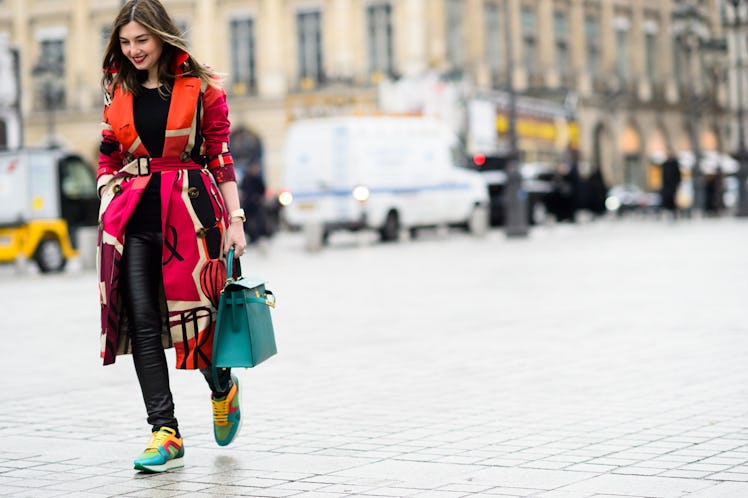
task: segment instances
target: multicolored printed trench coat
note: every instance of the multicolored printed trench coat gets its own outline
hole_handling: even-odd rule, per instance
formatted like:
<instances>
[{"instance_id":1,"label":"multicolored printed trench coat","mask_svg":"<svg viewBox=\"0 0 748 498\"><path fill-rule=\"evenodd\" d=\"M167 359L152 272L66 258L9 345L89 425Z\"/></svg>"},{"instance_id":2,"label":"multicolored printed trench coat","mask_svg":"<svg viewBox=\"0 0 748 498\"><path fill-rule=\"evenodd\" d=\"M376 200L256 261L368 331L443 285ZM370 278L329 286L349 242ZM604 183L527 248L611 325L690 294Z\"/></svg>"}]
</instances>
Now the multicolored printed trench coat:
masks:
<instances>
[{"instance_id":1,"label":"multicolored printed trench coat","mask_svg":"<svg viewBox=\"0 0 748 498\"><path fill-rule=\"evenodd\" d=\"M104 124L97 179L101 194L99 220L98 263L101 310L101 356L105 365L114 363L117 355L131 352L127 320L120 291L120 265L122 260L126 225L150 178L148 171L161 171L161 222L163 238L162 266L163 270L163 343L165 348L174 346L177 356L177 368L188 369L204 368L210 365L217 300L216 280L226 276L221 257L222 236L229 220L217 183L234 180L233 161L227 144L230 128L225 92L194 77L178 76L174 82L168 116L163 158L150 160L134 126L132 94L116 89L104 112ZM194 152L207 159L205 166L193 161Z\"/></svg>"}]
</instances>

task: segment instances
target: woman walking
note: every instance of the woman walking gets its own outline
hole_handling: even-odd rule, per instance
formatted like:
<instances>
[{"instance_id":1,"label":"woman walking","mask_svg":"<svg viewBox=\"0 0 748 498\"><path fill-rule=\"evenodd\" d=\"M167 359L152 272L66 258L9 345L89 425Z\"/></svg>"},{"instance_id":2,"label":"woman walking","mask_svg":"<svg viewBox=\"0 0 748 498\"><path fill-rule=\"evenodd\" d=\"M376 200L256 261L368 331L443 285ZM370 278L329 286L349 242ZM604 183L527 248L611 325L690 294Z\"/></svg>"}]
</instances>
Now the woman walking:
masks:
<instances>
[{"instance_id":1,"label":"woman walking","mask_svg":"<svg viewBox=\"0 0 748 498\"><path fill-rule=\"evenodd\" d=\"M101 354L105 365L113 363L118 354L132 354L152 434L144 452L134 460L135 469L157 473L181 467L185 450L175 414L164 348L175 347L177 369L199 369L211 389L215 441L225 446L235 438L240 426L239 382L228 370L220 370L218 385L212 379L210 367L217 301L220 289L215 288L226 270L221 258L232 246L240 257L246 246L243 224L245 217L240 205L228 141L230 128L225 93L216 74L189 54L182 34L159 0L130 0L123 6L113 24L112 33L104 57L103 80L106 96L97 180L100 197L98 266L101 309ZM216 392L214 386L229 383L226 392Z\"/></svg>"}]
</instances>

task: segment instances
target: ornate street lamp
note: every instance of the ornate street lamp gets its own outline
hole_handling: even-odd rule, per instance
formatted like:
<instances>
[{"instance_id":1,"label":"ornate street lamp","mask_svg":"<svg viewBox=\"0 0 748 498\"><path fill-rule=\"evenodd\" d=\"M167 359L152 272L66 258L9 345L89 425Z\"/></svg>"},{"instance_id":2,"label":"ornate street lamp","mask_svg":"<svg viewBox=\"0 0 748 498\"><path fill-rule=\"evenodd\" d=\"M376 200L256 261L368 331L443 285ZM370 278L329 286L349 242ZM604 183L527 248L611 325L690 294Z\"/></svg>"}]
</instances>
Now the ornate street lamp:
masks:
<instances>
[{"instance_id":1,"label":"ornate street lamp","mask_svg":"<svg viewBox=\"0 0 748 498\"><path fill-rule=\"evenodd\" d=\"M518 140L516 126L517 119L516 96L513 80L514 59L513 54L513 41L511 31L510 4L507 0L504 17L507 60L507 78L506 87L509 98L509 149L506 167L507 178L504 191L504 224L505 234L509 237L524 237L528 235L528 217L526 193L523 188L519 160Z\"/></svg>"},{"instance_id":2,"label":"ornate street lamp","mask_svg":"<svg viewBox=\"0 0 748 498\"><path fill-rule=\"evenodd\" d=\"M741 17L741 4L748 4L747 0L728 0L732 6L733 16L733 49L731 53L733 57L733 66L737 70L735 75L737 96L736 113L738 131L737 158L739 166L737 177L738 181L738 201L736 213L737 217L748 217L748 193L746 187L746 181L748 177L748 154L745 141L745 114L743 88L745 65L742 44L745 37L745 19Z\"/></svg>"},{"instance_id":3,"label":"ornate street lamp","mask_svg":"<svg viewBox=\"0 0 748 498\"><path fill-rule=\"evenodd\" d=\"M687 103L688 112L686 118L694 161L691 171L691 175L694 188L694 199L693 206L698 212L704 208L704 183L701 168L701 152L698 129L700 112L696 85L697 75L696 60L702 41L708 39L709 35L706 19L698 5L692 0L683 0L675 6L672 15L672 30L678 44L685 56L686 74L683 75L686 82L688 96Z\"/></svg>"},{"instance_id":4,"label":"ornate street lamp","mask_svg":"<svg viewBox=\"0 0 748 498\"><path fill-rule=\"evenodd\" d=\"M0 120L0 149L15 148L23 146L23 132L21 108L20 60L18 49L11 46L7 37L0 34L0 109L6 114L5 119Z\"/></svg>"}]
</instances>

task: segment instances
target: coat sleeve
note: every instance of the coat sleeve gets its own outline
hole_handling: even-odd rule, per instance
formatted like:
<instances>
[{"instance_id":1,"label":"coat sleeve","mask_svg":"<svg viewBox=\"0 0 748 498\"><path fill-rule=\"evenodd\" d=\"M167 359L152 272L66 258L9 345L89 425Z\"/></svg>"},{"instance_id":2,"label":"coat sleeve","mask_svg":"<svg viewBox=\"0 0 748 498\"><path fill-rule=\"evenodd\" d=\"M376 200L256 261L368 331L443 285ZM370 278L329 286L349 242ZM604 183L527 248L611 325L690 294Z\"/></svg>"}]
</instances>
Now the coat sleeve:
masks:
<instances>
[{"instance_id":1,"label":"coat sleeve","mask_svg":"<svg viewBox=\"0 0 748 498\"><path fill-rule=\"evenodd\" d=\"M115 172L121 168L122 164L122 155L120 145L109 123L108 116L109 106L104 106L102 126L102 136L97 172L97 191L100 192L100 190L109 180Z\"/></svg>"},{"instance_id":2,"label":"coat sleeve","mask_svg":"<svg viewBox=\"0 0 748 498\"><path fill-rule=\"evenodd\" d=\"M228 108L225 91L220 87L208 85L203 96L203 112L201 129L205 145L205 154L208 159L208 167L211 171L218 184L229 181L236 181L232 157L229 147L230 123L228 116Z\"/></svg>"}]
</instances>

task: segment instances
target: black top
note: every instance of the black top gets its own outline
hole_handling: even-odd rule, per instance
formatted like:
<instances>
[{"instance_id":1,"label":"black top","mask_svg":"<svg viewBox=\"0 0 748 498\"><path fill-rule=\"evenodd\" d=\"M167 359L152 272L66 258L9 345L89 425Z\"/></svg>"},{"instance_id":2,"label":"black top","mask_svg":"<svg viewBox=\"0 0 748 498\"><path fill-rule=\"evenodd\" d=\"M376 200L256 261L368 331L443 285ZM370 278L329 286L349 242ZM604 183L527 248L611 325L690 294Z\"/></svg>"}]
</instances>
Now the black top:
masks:
<instances>
[{"instance_id":1,"label":"black top","mask_svg":"<svg viewBox=\"0 0 748 498\"><path fill-rule=\"evenodd\" d=\"M150 157L157 158L162 156L165 139L165 133L171 96L164 98L159 94L158 88L152 89L141 87L141 94L133 98L133 111L135 128ZM128 224L128 230L145 231L160 231L160 173L156 172L152 176Z\"/></svg>"},{"instance_id":2,"label":"black top","mask_svg":"<svg viewBox=\"0 0 748 498\"><path fill-rule=\"evenodd\" d=\"M160 95L158 87L153 89L141 87L141 94L133 98L133 109L135 125L137 132L150 156L156 158L161 157L163 152L168 113L171 96L167 95L165 99Z\"/></svg>"}]
</instances>

